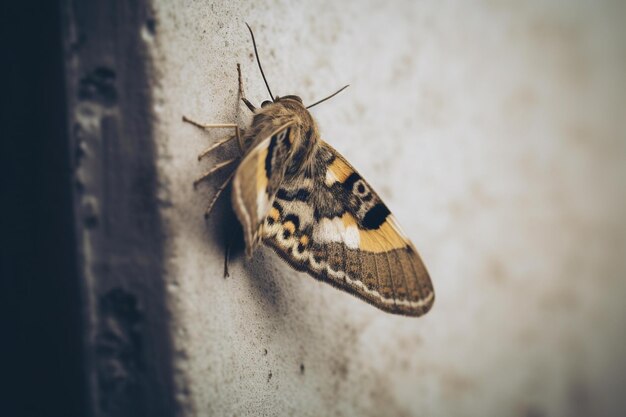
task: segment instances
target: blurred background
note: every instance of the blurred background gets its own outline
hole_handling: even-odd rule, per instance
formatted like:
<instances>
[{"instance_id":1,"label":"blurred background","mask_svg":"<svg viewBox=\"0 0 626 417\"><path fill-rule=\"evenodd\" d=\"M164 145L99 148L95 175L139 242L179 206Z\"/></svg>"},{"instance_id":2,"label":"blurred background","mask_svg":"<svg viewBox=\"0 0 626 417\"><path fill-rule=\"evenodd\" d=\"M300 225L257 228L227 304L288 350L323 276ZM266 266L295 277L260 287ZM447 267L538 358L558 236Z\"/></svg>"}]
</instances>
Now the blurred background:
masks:
<instances>
[{"instance_id":1,"label":"blurred background","mask_svg":"<svg viewBox=\"0 0 626 417\"><path fill-rule=\"evenodd\" d=\"M131 415L134 406L152 401L150 392L166 393L173 401L160 414L200 415L585 416L622 416L626 411L626 186L626 5L620 1L318 2L260 1L256 3L154 0L131 4L95 2L93 6L61 2L59 15L17 8L19 20L7 29L14 83L9 109L2 147L10 171L2 180L12 212L3 218L3 280L9 278L3 292L13 299L4 315L20 335L10 356L26 366L14 374L22 393L51 399L44 415ZM201 215L219 180L194 190L189 184L204 170L230 154L228 149L199 164L195 156L224 132L203 132L180 122L182 114L209 123L250 123L250 113L238 103L236 64L241 62L247 97L255 104L268 99L244 21L253 27L267 79L276 95L298 94L309 104L349 83L351 88L312 111L323 136L353 164L383 198L421 254L432 276L437 299L432 311L420 319L391 316L288 267L269 250L261 249L251 261L238 253L232 260L230 279L223 279L223 228L228 229L228 198L207 223ZM139 381L134 385L112 378L114 390L88 375L107 373L84 360L103 354L85 333L98 332L98 297L112 290L99 271L84 273L86 240L66 238L86 227L72 209L82 197L68 185L77 174L66 154L76 141L75 124L87 131L84 147L89 158L111 164L99 143L112 140L99 118L117 121L115 156L125 161L115 171L130 170L144 140L154 145L147 155L155 171L134 181L132 191L154 195L153 204L137 205L158 212L159 257L130 256L157 267L157 277L122 275L117 286L136 299L141 321L131 326L138 333L140 366L124 369ZM71 98L80 78L81 58L86 72L103 65L115 69L116 103L87 99L91 117L85 122L85 104ZM91 185L100 220L88 228L94 234L120 207L107 208L106 200L114 197ZM111 36L102 54L87 28L103 19L97 36ZM153 281L164 311L149 310L155 293L133 282ZM118 266L102 245L99 265L114 270ZM137 77L145 81L141 106L132 99ZM125 128L139 119L151 127L140 136ZM106 409L101 400L122 392L124 400ZM171 346L159 355L145 352L149 345ZM82 170L102 170L104 178L112 170L88 164ZM142 388L161 378L156 391ZM167 362L164 373L151 373ZM143 405L135 415L149 414ZM31 19L41 19L36 32Z\"/></svg>"}]
</instances>

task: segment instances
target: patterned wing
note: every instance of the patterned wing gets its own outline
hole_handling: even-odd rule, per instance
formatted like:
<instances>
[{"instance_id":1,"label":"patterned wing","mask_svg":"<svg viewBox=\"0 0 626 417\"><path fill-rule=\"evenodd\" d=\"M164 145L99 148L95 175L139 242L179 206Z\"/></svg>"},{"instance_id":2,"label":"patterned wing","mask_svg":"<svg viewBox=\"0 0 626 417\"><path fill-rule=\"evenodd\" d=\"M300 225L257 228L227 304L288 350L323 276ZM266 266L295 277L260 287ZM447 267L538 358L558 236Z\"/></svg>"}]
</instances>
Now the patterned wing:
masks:
<instances>
[{"instance_id":1,"label":"patterned wing","mask_svg":"<svg viewBox=\"0 0 626 417\"><path fill-rule=\"evenodd\" d=\"M344 158L328 144L323 142L314 156L311 175L298 175L283 179L262 228L263 240L296 269L307 272L317 278L355 295L388 312L413 316L423 315L430 309L434 301L434 292L428 273L413 245L400 230L394 218L375 192Z\"/></svg>"},{"instance_id":2,"label":"patterned wing","mask_svg":"<svg viewBox=\"0 0 626 417\"><path fill-rule=\"evenodd\" d=\"M280 183L282 182L289 159L292 153L291 145L293 141L293 135L298 133L292 123L287 123L268 134L250 149L238 167L233 178L231 197L233 207L238 218L243 227L247 254L250 255L260 240L259 230L264 218L267 216L271 203Z\"/></svg>"}]
</instances>

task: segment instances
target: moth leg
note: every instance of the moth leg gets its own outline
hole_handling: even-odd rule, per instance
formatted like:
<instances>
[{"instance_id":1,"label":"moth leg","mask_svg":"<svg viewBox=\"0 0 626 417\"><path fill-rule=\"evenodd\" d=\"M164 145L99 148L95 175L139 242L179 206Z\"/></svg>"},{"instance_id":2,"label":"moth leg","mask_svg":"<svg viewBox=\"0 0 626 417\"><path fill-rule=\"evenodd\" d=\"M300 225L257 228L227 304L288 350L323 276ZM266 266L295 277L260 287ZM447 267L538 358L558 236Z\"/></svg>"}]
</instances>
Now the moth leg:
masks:
<instances>
[{"instance_id":1,"label":"moth leg","mask_svg":"<svg viewBox=\"0 0 626 417\"><path fill-rule=\"evenodd\" d=\"M254 113L256 111L256 107L245 97L242 78L242 77L240 65L238 62L237 67L238 76L239 94L241 98L241 99L248 108L250 111Z\"/></svg>"},{"instance_id":2,"label":"moth leg","mask_svg":"<svg viewBox=\"0 0 626 417\"><path fill-rule=\"evenodd\" d=\"M189 118L183 115L182 120L195 126L207 130L213 128L235 128L235 136L228 138L217 143L201 153L197 158L200 159L211 151L233 139L237 138L239 148L242 154L244 153L244 149L240 131L239 126L236 124L229 123L225 124L206 124L200 123Z\"/></svg>"},{"instance_id":3,"label":"moth leg","mask_svg":"<svg viewBox=\"0 0 626 417\"><path fill-rule=\"evenodd\" d=\"M232 242L229 238L229 240L227 243L225 251L224 268L224 278L226 278L230 276L228 267L229 265L230 253Z\"/></svg>"},{"instance_id":4,"label":"moth leg","mask_svg":"<svg viewBox=\"0 0 626 417\"><path fill-rule=\"evenodd\" d=\"M208 171L204 173L193 182L194 188L199 183L204 180L210 177L211 175L227 166L231 165L239 160L239 158L234 158L218 164L217 164L212 168Z\"/></svg>"},{"instance_id":5,"label":"moth leg","mask_svg":"<svg viewBox=\"0 0 626 417\"><path fill-rule=\"evenodd\" d=\"M228 185L232 179L236 171L235 169L228 177L224 182L218 189L216 193L212 199L207 206L206 210L204 215L205 219L208 218L217 200L221 194Z\"/></svg>"},{"instance_id":6,"label":"moth leg","mask_svg":"<svg viewBox=\"0 0 626 417\"><path fill-rule=\"evenodd\" d=\"M219 141L210 146L199 154L197 158L199 162L203 157L204 157L208 155L209 153L227 143L233 139L237 136L233 136Z\"/></svg>"}]
</instances>

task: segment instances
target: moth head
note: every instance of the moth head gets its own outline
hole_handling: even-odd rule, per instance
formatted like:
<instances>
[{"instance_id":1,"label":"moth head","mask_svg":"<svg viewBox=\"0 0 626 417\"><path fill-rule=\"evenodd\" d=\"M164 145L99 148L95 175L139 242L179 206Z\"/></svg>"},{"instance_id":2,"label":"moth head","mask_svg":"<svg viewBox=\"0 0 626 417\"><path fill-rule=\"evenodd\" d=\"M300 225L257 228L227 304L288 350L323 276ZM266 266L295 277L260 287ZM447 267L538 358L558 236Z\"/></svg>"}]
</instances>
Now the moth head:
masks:
<instances>
[{"instance_id":1,"label":"moth head","mask_svg":"<svg viewBox=\"0 0 626 417\"><path fill-rule=\"evenodd\" d=\"M273 101L267 100L263 102L262 101L261 107L263 108L273 103L285 102L290 101L295 102L303 106L303 102L301 98L299 96L293 95L288 95L282 97L276 96Z\"/></svg>"},{"instance_id":2,"label":"moth head","mask_svg":"<svg viewBox=\"0 0 626 417\"><path fill-rule=\"evenodd\" d=\"M302 99L298 96L294 95L286 95L288 96L280 97L276 96L276 101L281 101L290 100L295 101L301 104L303 104L303 103Z\"/></svg>"},{"instance_id":3,"label":"moth head","mask_svg":"<svg viewBox=\"0 0 626 417\"><path fill-rule=\"evenodd\" d=\"M297 103L306 109L308 109L321 103L335 96L348 87L348 84L329 96L310 105L304 106L302 99L298 96L294 95L288 95L283 97L275 96L272 101L266 100L261 105L262 108L267 106L273 102L277 103L281 101L292 101ZM260 61L255 39L253 32L250 26L246 23L250 33L258 66L268 91L270 98L273 97L269 84L266 78Z\"/></svg>"}]
</instances>

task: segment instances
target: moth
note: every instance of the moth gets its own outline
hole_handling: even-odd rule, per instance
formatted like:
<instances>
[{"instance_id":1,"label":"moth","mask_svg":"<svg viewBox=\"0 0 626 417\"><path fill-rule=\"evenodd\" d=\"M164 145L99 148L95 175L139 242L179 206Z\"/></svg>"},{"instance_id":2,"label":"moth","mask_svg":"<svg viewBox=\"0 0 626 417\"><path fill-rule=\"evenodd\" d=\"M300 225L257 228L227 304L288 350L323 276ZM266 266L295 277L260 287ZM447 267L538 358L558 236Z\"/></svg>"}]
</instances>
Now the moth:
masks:
<instances>
[{"instance_id":1,"label":"moth","mask_svg":"<svg viewBox=\"0 0 626 417\"><path fill-rule=\"evenodd\" d=\"M242 131L237 124L201 124L183 116L183 120L202 128L233 128L236 134L214 144L199 155L198 160L229 141L236 139L241 156L218 164L196 180L195 185L228 166L233 168L210 202L206 211L207 217L222 191L232 182L231 200L236 216L242 225L247 256L251 256L261 242L270 247L292 267L356 296L389 313L416 316L426 314L434 303L434 291L429 275L414 246L401 230L394 217L378 195L343 156L321 138L315 121L308 109L343 91L346 87L307 107L297 95L273 96L263 70L252 30L248 24L257 62L271 100L264 101L259 109L245 98L239 64L238 69L240 98L254 115L250 127Z\"/></svg>"}]
</instances>

